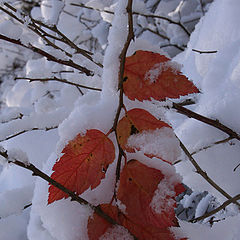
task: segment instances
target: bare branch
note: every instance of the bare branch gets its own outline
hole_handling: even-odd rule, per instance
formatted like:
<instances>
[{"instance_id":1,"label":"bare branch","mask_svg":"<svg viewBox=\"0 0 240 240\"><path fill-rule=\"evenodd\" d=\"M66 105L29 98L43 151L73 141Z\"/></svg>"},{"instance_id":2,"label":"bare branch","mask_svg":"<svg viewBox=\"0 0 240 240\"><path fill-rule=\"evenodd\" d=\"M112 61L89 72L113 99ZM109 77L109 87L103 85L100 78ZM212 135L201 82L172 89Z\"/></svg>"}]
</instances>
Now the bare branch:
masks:
<instances>
[{"instance_id":1,"label":"bare branch","mask_svg":"<svg viewBox=\"0 0 240 240\"><path fill-rule=\"evenodd\" d=\"M11 118L10 119L1 121L1 124L7 123L14 120L21 119L23 118L21 117L25 116L21 113L17 113L19 114L15 117Z\"/></svg>"},{"instance_id":2,"label":"bare branch","mask_svg":"<svg viewBox=\"0 0 240 240\"><path fill-rule=\"evenodd\" d=\"M182 102L179 102L178 105L182 106L186 106L196 104L195 100L193 99L187 99Z\"/></svg>"},{"instance_id":3,"label":"bare branch","mask_svg":"<svg viewBox=\"0 0 240 240\"><path fill-rule=\"evenodd\" d=\"M192 155L196 154L202 151L210 148L216 145L220 144L225 143L233 139L232 137L227 137L229 138L226 138L222 140L217 141L208 145L209 146L205 146L197 150L196 150L190 154Z\"/></svg>"},{"instance_id":4,"label":"bare branch","mask_svg":"<svg viewBox=\"0 0 240 240\"><path fill-rule=\"evenodd\" d=\"M228 137L235 138L240 141L240 135L238 134L228 127L224 125L217 120L214 120L201 115L194 112L188 109L183 107L176 103L173 103L172 108L178 110L176 111L184 115L185 115L190 118L193 118L199 121L203 122L220 130L224 132L230 136Z\"/></svg>"},{"instance_id":5,"label":"bare branch","mask_svg":"<svg viewBox=\"0 0 240 240\"><path fill-rule=\"evenodd\" d=\"M181 46L179 46L175 44L168 43L168 44L161 45L160 48L170 47L174 47L181 51L185 51L183 50L187 47L185 45Z\"/></svg>"},{"instance_id":6,"label":"bare branch","mask_svg":"<svg viewBox=\"0 0 240 240\"><path fill-rule=\"evenodd\" d=\"M23 208L19 210L23 210L22 211L32 206L32 203L30 203L22 207ZM0 220L1 219L17 214L16 213L12 213L8 215L3 217L0 216ZM1 156L1 152L0 154Z\"/></svg>"},{"instance_id":7,"label":"bare branch","mask_svg":"<svg viewBox=\"0 0 240 240\"><path fill-rule=\"evenodd\" d=\"M200 54L211 54L219 52L217 50L209 51L202 51L195 49L193 49L191 50Z\"/></svg>"},{"instance_id":8,"label":"bare branch","mask_svg":"<svg viewBox=\"0 0 240 240\"><path fill-rule=\"evenodd\" d=\"M128 4L126 9L128 14L128 34L127 39L122 50L122 51L119 56L120 61L120 65L118 77L119 100L119 103L117 111L115 117L112 129L110 130L115 132L115 134L118 146L119 152L117 165L116 170L116 178L115 191L116 189L116 185L120 177L121 163L122 157L126 155L125 154L119 143L116 129L119 118L121 111L124 106L123 100L123 96L124 92L123 91L124 71L126 56L127 51L131 41L134 39L133 27L132 8L132 1L134 0L128 0Z\"/></svg>"},{"instance_id":9,"label":"bare branch","mask_svg":"<svg viewBox=\"0 0 240 240\"><path fill-rule=\"evenodd\" d=\"M169 37L166 36L162 34L158 31L155 31L150 28L143 28L143 31L148 31L160 37L169 41L170 41Z\"/></svg>"},{"instance_id":10,"label":"bare branch","mask_svg":"<svg viewBox=\"0 0 240 240\"><path fill-rule=\"evenodd\" d=\"M151 14L145 14L137 12L132 12L133 15L137 15L142 16L148 18L148 17L152 18L156 18L168 21L169 23L177 25L189 36L190 36L190 33L186 28L181 22L177 22L169 18L162 16ZM91 8L93 7L86 6L83 4L81 4L71 3L71 5L80 7L85 8L92 10L98 11L100 12L104 12L110 14L114 14L114 12L106 10L95 8Z\"/></svg>"},{"instance_id":11,"label":"bare branch","mask_svg":"<svg viewBox=\"0 0 240 240\"><path fill-rule=\"evenodd\" d=\"M16 79L29 80L31 82L37 81L44 82L55 81L64 83L78 87L84 88L86 89L98 91L102 91L102 90L98 88L90 87L83 85L68 81L68 80L55 77L51 78L35 78L21 77L17 77L14 79L18 80Z\"/></svg>"},{"instance_id":12,"label":"bare branch","mask_svg":"<svg viewBox=\"0 0 240 240\"><path fill-rule=\"evenodd\" d=\"M3 152L4 151L0 151L0 155L5 158L8 162L31 171L33 176L37 176L43 179L52 185L56 187L65 193L66 193L70 196L72 201L75 201L83 205L87 205L89 207L98 215L103 218L110 223L114 225L118 224L117 222L108 215L101 210L100 206L95 206L90 203L86 200L80 197L76 194L65 187L53 179L30 163L28 164L26 164L16 159L9 159L9 157L7 151Z\"/></svg>"},{"instance_id":13,"label":"bare branch","mask_svg":"<svg viewBox=\"0 0 240 240\"><path fill-rule=\"evenodd\" d=\"M92 53L83 49L80 48L58 29L56 25L52 25L46 24L41 21L33 19L31 16L28 16L21 12L21 15L25 18L31 19L30 20L27 25L28 28L35 33L44 40L47 44L48 45L65 53L66 55L71 57L72 55L61 48L48 39L47 37L60 41L74 49L75 49L77 54L81 54L82 55L94 63L98 66L102 68L102 64L97 62L91 57ZM24 24L25 22L14 14L6 9L0 6L0 10L4 11L7 14L19 22L19 23ZM17 9L7 3L4 3L5 6L10 9L15 13L17 12ZM60 37L57 37L47 32L43 29L41 27L47 28L59 36Z\"/></svg>"},{"instance_id":14,"label":"bare branch","mask_svg":"<svg viewBox=\"0 0 240 240\"><path fill-rule=\"evenodd\" d=\"M0 139L0 142L6 141L10 139L25 133L31 131L37 131L41 130L43 131L47 131L58 128L58 126L53 126L55 127L38 128L34 128L23 130L18 132L3 139Z\"/></svg>"},{"instance_id":15,"label":"bare branch","mask_svg":"<svg viewBox=\"0 0 240 240\"><path fill-rule=\"evenodd\" d=\"M224 202L222 205L215 209L205 214L204 215L194 219L189 222L191 222L195 223L195 222L203 220L211 216L224 209L229 205L232 203L234 203L238 200L240 199L240 194L239 194L234 197Z\"/></svg>"},{"instance_id":16,"label":"bare branch","mask_svg":"<svg viewBox=\"0 0 240 240\"><path fill-rule=\"evenodd\" d=\"M74 68L84 73L88 76L93 76L94 74L92 71L75 63L70 59L71 60L65 60L59 59L45 51L30 44L28 45L24 45L18 38L18 40L10 38L1 34L0 35L0 40L2 40L18 45L31 50L32 51L39 54L44 57L46 57L48 61L52 61L60 64Z\"/></svg>"},{"instance_id":17,"label":"bare branch","mask_svg":"<svg viewBox=\"0 0 240 240\"><path fill-rule=\"evenodd\" d=\"M208 176L206 172L202 170L202 169L195 160L185 146L181 141L182 140L178 139L180 144L180 146L192 164L195 168L196 169L196 173L200 174L208 183L229 200L233 198L226 192L217 184ZM238 203L235 199L234 203L240 207L240 203Z\"/></svg>"},{"instance_id":18,"label":"bare branch","mask_svg":"<svg viewBox=\"0 0 240 240\"><path fill-rule=\"evenodd\" d=\"M205 12L204 9L202 0L199 0L201 8L201 9L203 16Z\"/></svg>"}]
</instances>

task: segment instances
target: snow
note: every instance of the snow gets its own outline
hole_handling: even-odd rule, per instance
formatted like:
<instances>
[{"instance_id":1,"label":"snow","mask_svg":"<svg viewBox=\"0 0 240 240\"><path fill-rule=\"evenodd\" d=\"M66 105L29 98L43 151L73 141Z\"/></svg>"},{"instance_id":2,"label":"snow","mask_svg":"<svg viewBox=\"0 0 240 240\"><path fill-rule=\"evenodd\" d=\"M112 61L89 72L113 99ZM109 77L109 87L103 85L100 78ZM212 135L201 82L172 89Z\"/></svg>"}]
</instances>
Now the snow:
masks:
<instances>
[{"instance_id":1,"label":"snow","mask_svg":"<svg viewBox=\"0 0 240 240\"><path fill-rule=\"evenodd\" d=\"M118 239L127 240L132 240L134 239L129 233L126 229L120 226L115 226L107 230L105 234L100 237L99 240Z\"/></svg>"},{"instance_id":2,"label":"snow","mask_svg":"<svg viewBox=\"0 0 240 240\"><path fill-rule=\"evenodd\" d=\"M61 13L64 7L64 1L59 0L55 0L53 1L52 2L52 9L51 16L49 22L54 25L57 24L59 17L59 16Z\"/></svg>"},{"instance_id":3,"label":"snow","mask_svg":"<svg viewBox=\"0 0 240 240\"><path fill-rule=\"evenodd\" d=\"M197 26L195 31L192 35L188 46L188 50L183 54L177 57L183 65L183 70L185 74L194 80L204 94L202 94L194 110L202 115L207 116L213 119L217 119L221 122L239 133L240 128L238 119L240 114L236 109L236 104L239 100L239 89L232 77L233 72L238 68L239 56L239 52L237 47L240 36L236 26L236 21L238 14L235 8L239 4L238 1L231 1L231 7L224 1L219 1L213 3L205 17L200 22ZM204 170L227 192L232 195L239 193L239 186L231 183L239 181L239 174L232 171L239 162L237 157L239 154L239 143L234 141L234 145L228 144L221 144L200 152L194 156L197 161ZM192 152L201 146L211 144L228 136L220 131L194 120L188 120L176 130L177 135ZM185 177L185 183L197 190L208 190L216 196L223 198L220 194L208 185L206 181L197 177L195 173L190 169L189 163L183 163L184 166L179 165L179 170ZM217 54L202 54L194 53L191 49L210 50L217 50ZM212 28L208 28L210 23L213 23ZM211 33L211 39L207 37ZM226 7L226 11L221 10ZM228 15L231 11L231 17Z\"/></svg>"},{"instance_id":4,"label":"snow","mask_svg":"<svg viewBox=\"0 0 240 240\"><path fill-rule=\"evenodd\" d=\"M39 8L35 7L32 11L33 16L43 20L46 24L56 24L61 31L78 46L93 53L92 58L103 64L103 70L61 42L52 40L65 51L70 52L73 56L71 60L90 69L96 74L92 77L88 77L70 68L46 60L45 58L8 43L0 43L0 74L1 79L0 90L0 131L1 151L7 150L10 158L33 164L47 174L51 175L53 165L60 156L64 146L78 134L83 134L89 129L97 129L105 133L109 132L116 114L119 98L118 91L119 55L126 41L128 30L128 18L126 10L127 0L117 1L84 0L80 3L99 9L114 11L114 15L73 6L69 3L79 3L79 0L44 0ZM216 0L210 5L210 0L202 1L205 10L209 9L196 26L192 20L197 19L203 15L199 1L182 1L178 0L162 1L155 7L155 1L134 1L133 11L137 12L164 16L184 24L190 32L194 29L190 37L177 25L162 19L155 19L134 14L134 23L135 41L131 42L127 55L131 55L137 50L148 50L163 54L159 47L166 45L163 49L168 51L165 55L175 56L180 50L170 44L176 45L186 49L175 57L173 61L155 66L145 77L150 83L154 82L160 73L170 66L176 71L180 69L202 91L195 100L196 104L185 107L219 122L240 133L240 112L238 106L240 99L239 89L240 75L240 49L239 12L240 4L238 0ZM164 103L131 101L124 97L124 102L128 110L134 108L143 108L173 127L174 132L169 128L164 128L133 135L128 139L128 145L136 149L136 153L127 153L128 160L135 159L164 173L165 178L160 182L150 206L157 212L166 211L174 205L174 201L161 201L168 196L174 196L173 185L182 181L193 190L193 194L184 196L180 203L186 208L193 207L193 201L203 191L209 192L199 203L195 212L195 218L206 212L212 200L221 205L227 199L203 179L180 149L175 133L191 153L196 152L193 156L202 169L222 188L230 195L234 196L240 193L239 176L240 169L239 165L240 143L236 139L217 145L213 143L229 136L215 128L193 119L189 119L171 110L171 100ZM31 172L8 163L0 156L0 239L7 240L87 240L87 220L94 212L88 207L66 198L47 205L48 191L48 182L32 176ZM170 228L177 236L187 237L191 240L209 239L216 240L220 239L239 240L240 233L239 229L240 215L237 207L233 204L214 216L215 221L211 227L207 219L200 223L191 223L179 220L180 228ZM0 33L16 40L20 39L25 44L31 43L61 59L71 59L62 52L54 50L27 30L28 18L24 18L27 22L24 26L20 26L1 13L0 18ZM116 161L118 154L116 149L116 159L109 167L105 177L97 188L85 191L81 196L96 205L110 202L114 193ZM26 80L14 80L15 77L50 78L54 76L88 86L102 88L102 92L82 90L83 96L76 87L57 82L30 82ZM133 239L127 231L118 225L106 232L100 239ZM157 155L174 165L165 162L155 157L149 158L143 154ZM108 136L113 142L118 150L116 138L113 133ZM117 204L124 213L126 207L118 200ZM197 53L193 49L203 51L218 51L215 53ZM19 10L16 15L23 19ZM200 150L206 146L212 146L204 150ZM24 209L31 202L32 206ZM125 114L122 110L120 118ZM52 127L57 129L47 130ZM165 38L158 35L163 34Z\"/></svg>"},{"instance_id":5,"label":"snow","mask_svg":"<svg viewBox=\"0 0 240 240\"><path fill-rule=\"evenodd\" d=\"M0 228L0 238L5 240L9 240L18 239L27 240L26 227L27 223L28 224L27 220L29 215L29 212L25 210L23 214L18 214L14 215L1 219Z\"/></svg>"},{"instance_id":6,"label":"snow","mask_svg":"<svg viewBox=\"0 0 240 240\"><path fill-rule=\"evenodd\" d=\"M172 207L173 209L175 204L174 195L175 197L174 187L173 183L168 180L170 179L163 178L165 179L161 180L158 186L158 189L155 191L154 196L150 204L150 205L155 212L159 214L163 211L167 212L171 211ZM168 199L168 201L165 200Z\"/></svg>"},{"instance_id":7,"label":"snow","mask_svg":"<svg viewBox=\"0 0 240 240\"><path fill-rule=\"evenodd\" d=\"M119 60L119 56L122 50L127 39L128 19L127 13L126 10L126 2L128 1L122 1L118 3L118 6L115 12L115 14L114 19L112 23L112 28L110 28L108 39L109 46L106 51L104 61L103 63L104 67L103 76L102 74L103 82L103 96L106 94L112 94L117 91L118 83L118 75L120 63ZM118 23L121 22L121 25Z\"/></svg>"},{"instance_id":8,"label":"snow","mask_svg":"<svg viewBox=\"0 0 240 240\"><path fill-rule=\"evenodd\" d=\"M9 190L9 191L2 193L0 193L0 199L1 203L0 210L0 214L1 218L5 218L10 216L11 215L15 215L21 213L21 212L23 209L23 207L29 205L27 204L31 204L33 188L34 187L33 184L28 184L30 185L17 189Z\"/></svg>"},{"instance_id":9,"label":"snow","mask_svg":"<svg viewBox=\"0 0 240 240\"><path fill-rule=\"evenodd\" d=\"M14 161L18 160L26 165L26 166L30 164L29 163L28 159L27 154L20 149L13 149L15 148L8 150L8 157L9 161L15 162Z\"/></svg>"},{"instance_id":10,"label":"snow","mask_svg":"<svg viewBox=\"0 0 240 240\"><path fill-rule=\"evenodd\" d=\"M234 217L229 217L225 220L221 221L217 224L214 224L212 228L208 226L201 224L193 224L182 221L179 222L180 226L180 227L185 235L183 236L187 236L190 239L196 240L209 239L224 239L239 240L239 222L240 220L239 215ZM174 231L178 232L178 229L174 229Z\"/></svg>"},{"instance_id":11,"label":"snow","mask_svg":"<svg viewBox=\"0 0 240 240\"><path fill-rule=\"evenodd\" d=\"M9 38L17 40L19 39L22 33L22 28L19 26L13 23L11 22L13 21L8 20L6 21L4 21L0 23L0 34L1 34Z\"/></svg>"},{"instance_id":12,"label":"snow","mask_svg":"<svg viewBox=\"0 0 240 240\"><path fill-rule=\"evenodd\" d=\"M169 69L169 67L174 74L175 74L180 71L181 67L181 65L175 62L169 61L168 62L160 63L154 65L152 69L145 73L144 80L148 80L150 84L155 83L157 79L160 74L165 71Z\"/></svg>"},{"instance_id":13,"label":"snow","mask_svg":"<svg viewBox=\"0 0 240 240\"><path fill-rule=\"evenodd\" d=\"M212 196L213 195L209 194L208 195L201 199L201 200L198 205L196 209L195 216L196 218L202 216L206 211L212 198Z\"/></svg>"},{"instance_id":14,"label":"snow","mask_svg":"<svg viewBox=\"0 0 240 240\"><path fill-rule=\"evenodd\" d=\"M173 163L179 160L181 151L180 153L179 143L172 129L168 127L162 127L164 128L153 130L155 131L144 131L141 133L132 135L128 138L128 142L127 144L128 146L141 151L147 154L151 155L156 156L170 163Z\"/></svg>"}]
</instances>

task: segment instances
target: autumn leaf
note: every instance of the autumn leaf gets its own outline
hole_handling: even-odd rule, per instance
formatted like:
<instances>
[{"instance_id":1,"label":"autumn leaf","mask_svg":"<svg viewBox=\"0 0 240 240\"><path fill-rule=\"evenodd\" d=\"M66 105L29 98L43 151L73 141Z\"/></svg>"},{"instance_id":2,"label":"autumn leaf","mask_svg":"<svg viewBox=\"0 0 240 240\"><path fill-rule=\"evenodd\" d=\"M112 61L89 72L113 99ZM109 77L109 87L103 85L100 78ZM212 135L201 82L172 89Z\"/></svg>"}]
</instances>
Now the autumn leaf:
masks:
<instances>
[{"instance_id":1,"label":"autumn leaf","mask_svg":"<svg viewBox=\"0 0 240 240\"><path fill-rule=\"evenodd\" d=\"M139 240L176 240L173 235L168 228L158 228L153 226L149 226L147 222L145 222L144 226L138 224L130 219L122 212L121 212L119 208L110 204L102 204L100 206L102 211L103 211L107 214L119 224L119 226L125 227L131 235L135 237ZM112 240L120 240L119 236L115 238L111 235L111 230L117 225L113 225L101 217L94 213L92 217L89 216L87 230L88 228L88 234L89 240L98 240L107 232L109 233L108 237Z\"/></svg>"},{"instance_id":2,"label":"autumn leaf","mask_svg":"<svg viewBox=\"0 0 240 240\"><path fill-rule=\"evenodd\" d=\"M90 187L91 189L96 188L104 177L109 164L113 162L115 157L115 151L114 146L112 142L105 134L100 131L95 129L92 129L87 131L85 135L77 135L75 139L71 140L63 150L63 156L57 161L53 167L53 173L51 176L54 180L58 182L70 190L78 194L82 193ZM49 189L49 193L48 202L49 204L57 200L68 197L68 195L52 185L50 185Z\"/></svg>"},{"instance_id":3,"label":"autumn leaf","mask_svg":"<svg viewBox=\"0 0 240 240\"><path fill-rule=\"evenodd\" d=\"M122 171L120 179L120 183L117 194L117 198L126 208L123 213L118 207L110 204L105 204L101 205L101 209L117 222L121 226L125 227L130 233L140 240L176 240L176 239L168 227L174 226L178 226L174 211L175 201L173 204L173 197L167 197L163 200L171 207L167 209L169 216L165 212L157 213L152 209L151 204L153 197L158 186L165 178L164 174L158 170L145 165L136 160L132 160L127 163ZM113 225L94 213L92 217L89 218L88 223L88 235L90 240L97 240L110 229L114 227ZM178 186L178 191L180 191L180 186ZM171 189L175 189L174 185ZM177 195L174 192L174 197ZM177 183L176 186L180 184L181 183ZM182 192L184 189L182 186Z\"/></svg>"},{"instance_id":4,"label":"autumn leaf","mask_svg":"<svg viewBox=\"0 0 240 240\"><path fill-rule=\"evenodd\" d=\"M88 225L87 227L89 240L98 240L109 228L113 226L110 222L107 221L103 218L95 213L94 212L93 216L89 217L88 221ZM101 204L100 207L102 211L117 222L119 222L119 211L117 207L110 204Z\"/></svg>"},{"instance_id":5,"label":"autumn leaf","mask_svg":"<svg viewBox=\"0 0 240 240\"><path fill-rule=\"evenodd\" d=\"M144 226L147 222L149 226L153 226L159 228L166 228L172 226L178 226L177 220L175 216L174 209L176 203L175 198L177 195L174 189L175 186L171 186L170 184L165 184L168 180L164 174L159 170L149 167L143 164L136 160L131 160L126 164L121 173L120 179L120 183L117 195L117 197L126 207L126 211L129 218L134 220L137 224ZM158 209L156 213L151 205L155 192L157 189L159 184L163 184L164 192L159 194L163 194L163 198L161 200L166 202L159 202L160 209ZM158 208L153 204L154 208ZM183 192L184 190L183 186L182 188ZM165 189L168 187L170 189ZM180 183L175 184L179 185Z\"/></svg>"},{"instance_id":6,"label":"autumn leaf","mask_svg":"<svg viewBox=\"0 0 240 240\"><path fill-rule=\"evenodd\" d=\"M118 140L122 148L123 149L131 152L135 151L133 149L127 146L128 138L132 135L140 133L144 131L145 130L147 131L152 130L159 129L163 127L167 127L170 128L170 126L166 123L157 119L147 111L143 109L136 108L126 112L126 113L124 117L118 122L117 129L117 134Z\"/></svg>"},{"instance_id":7,"label":"autumn leaf","mask_svg":"<svg viewBox=\"0 0 240 240\"><path fill-rule=\"evenodd\" d=\"M198 93L199 91L192 82L188 80L186 76L182 75L180 71L170 59L163 55L156 53L145 51L138 51L133 55L126 58L125 68L124 73L124 81L123 86L125 95L131 100L135 100L136 99L140 101L147 100L151 100L151 98L162 101L168 98L176 98L193 93Z\"/></svg>"}]
</instances>

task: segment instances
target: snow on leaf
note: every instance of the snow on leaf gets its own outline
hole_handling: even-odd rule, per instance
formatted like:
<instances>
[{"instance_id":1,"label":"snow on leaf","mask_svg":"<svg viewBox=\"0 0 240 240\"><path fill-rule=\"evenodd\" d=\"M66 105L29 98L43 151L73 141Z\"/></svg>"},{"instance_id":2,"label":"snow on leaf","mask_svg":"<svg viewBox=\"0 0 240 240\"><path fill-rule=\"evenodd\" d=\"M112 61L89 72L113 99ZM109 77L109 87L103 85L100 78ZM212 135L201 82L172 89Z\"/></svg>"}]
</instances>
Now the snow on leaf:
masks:
<instances>
[{"instance_id":1,"label":"snow on leaf","mask_svg":"<svg viewBox=\"0 0 240 240\"><path fill-rule=\"evenodd\" d=\"M112 142L105 134L100 131L95 129L92 129L87 131L85 135L77 135L75 139L71 140L63 150L63 156L57 161L53 167L53 173L51 177L58 182L63 185L70 190L78 194L82 193L90 187L91 189L96 188L104 177L109 164L113 162L115 157L115 151L114 146ZM49 188L49 193L48 202L49 204L57 200L68 197L68 195L57 188L51 185Z\"/></svg>"},{"instance_id":2,"label":"snow on leaf","mask_svg":"<svg viewBox=\"0 0 240 240\"><path fill-rule=\"evenodd\" d=\"M124 117L118 122L117 128L117 132L118 140L122 148L123 149L133 153L134 149L132 148L127 146L128 141L129 137L135 134L141 133L144 131L159 129L163 127L171 127L166 123L164 122L159 120L152 115L147 111L143 109L136 108L126 112L126 113Z\"/></svg>"},{"instance_id":3,"label":"snow on leaf","mask_svg":"<svg viewBox=\"0 0 240 240\"><path fill-rule=\"evenodd\" d=\"M129 233L129 239L133 239L130 234L134 235L137 239L142 240L163 240L161 239L168 240L176 240L173 235L168 228L156 228L158 227L148 225L146 221L144 225L139 225L138 223L131 219L126 215L121 212L117 207L110 204L102 204L101 209L118 223L121 227L118 232L118 237L114 231L115 226L108 222L106 220L94 213L93 216L88 219L88 225L87 227L89 240L98 240L105 236L104 240L105 239L117 240L122 239L122 236L126 235L126 231L130 232ZM122 228L125 227L125 229Z\"/></svg>"},{"instance_id":4,"label":"snow on leaf","mask_svg":"<svg viewBox=\"0 0 240 240\"><path fill-rule=\"evenodd\" d=\"M174 226L178 226L178 223L174 215L170 214L169 217L166 212L157 213L151 206L151 202L159 185L165 178L164 174L159 170L147 166L136 160L130 160L125 166L122 171L120 178L120 182L117 194L117 199L121 201L126 207L126 213L121 212L119 208L110 204L104 204L100 206L102 210L116 221L119 225L124 227L139 240L163 240L161 239L170 240L177 240L168 227ZM90 240L97 240L107 233L108 239L122 239L113 237L115 233L111 234L111 230L115 227L95 213L88 219L88 235ZM174 213L174 204L172 204L173 198L177 195L174 191L175 186L171 186L170 192L174 192L175 193L163 200L167 203L163 206L168 206L167 210ZM167 205L170 201L170 206ZM126 231L122 233L125 234Z\"/></svg>"},{"instance_id":5,"label":"snow on leaf","mask_svg":"<svg viewBox=\"0 0 240 240\"><path fill-rule=\"evenodd\" d=\"M147 100L151 100L151 98L162 101L168 98L178 98L185 95L193 93L198 93L199 91L192 82L188 80L186 76L182 75L177 64L173 63L166 56L151 52L145 51L138 51L133 55L126 58L124 77L125 80L123 84L124 92L127 97L131 100L135 100L136 99L140 101Z\"/></svg>"},{"instance_id":6,"label":"snow on leaf","mask_svg":"<svg viewBox=\"0 0 240 240\"><path fill-rule=\"evenodd\" d=\"M129 136L127 143L127 146L142 152L147 156L151 158L156 157L170 164L172 164L176 162L180 158L181 154L181 150L179 146L179 141L176 137L172 128L168 127L161 127L163 128L152 130L145 130L140 133Z\"/></svg>"},{"instance_id":7,"label":"snow on leaf","mask_svg":"<svg viewBox=\"0 0 240 240\"><path fill-rule=\"evenodd\" d=\"M88 234L89 240L98 240L111 226L112 228L112 224L108 222L104 219L95 213L94 212L93 216L88 219L88 224L87 228L88 230ZM110 204L101 204L100 207L103 212L104 212L113 219L117 221L118 217L118 212L119 212L117 207Z\"/></svg>"},{"instance_id":8,"label":"snow on leaf","mask_svg":"<svg viewBox=\"0 0 240 240\"><path fill-rule=\"evenodd\" d=\"M177 220L174 214L170 214L166 216L165 212L155 212L150 205L156 191L160 182L164 180L164 175L161 171L147 166L143 164L136 160L130 160L125 166L121 173L120 179L120 183L117 195L117 197L126 207L126 211L130 219L134 219L138 224L144 226L146 222L150 225L161 228L164 228L172 226L178 226ZM174 199L175 195L171 196L171 206ZM166 204L170 199L165 198ZM172 211L174 211L174 206L172 206Z\"/></svg>"}]
</instances>

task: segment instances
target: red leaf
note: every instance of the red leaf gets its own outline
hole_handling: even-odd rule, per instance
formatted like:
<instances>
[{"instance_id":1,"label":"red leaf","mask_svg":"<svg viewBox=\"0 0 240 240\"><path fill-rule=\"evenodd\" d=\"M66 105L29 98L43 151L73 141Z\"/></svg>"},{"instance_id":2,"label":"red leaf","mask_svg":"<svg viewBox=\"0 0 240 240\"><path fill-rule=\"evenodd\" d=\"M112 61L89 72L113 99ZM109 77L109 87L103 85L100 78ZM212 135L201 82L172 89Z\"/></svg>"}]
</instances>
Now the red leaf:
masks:
<instances>
[{"instance_id":1,"label":"red leaf","mask_svg":"<svg viewBox=\"0 0 240 240\"><path fill-rule=\"evenodd\" d=\"M178 226L174 211L173 197L167 196L165 200L166 205L170 205L170 210L168 209L164 212L158 213L154 212L150 205L153 197L158 186L165 178L162 172L156 169L147 166L135 160L132 160L127 163L122 171L120 178L120 185L117 193L117 197L126 208L125 213L121 212L117 207L110 204L105 204L101 205L101 209L112 218L120 225L124 227L139 240L176 240L174 236L169 229L170 226ZM109 232L113 225L94 213L93 217L88 219L88 235L90 240L97 240L108 231ZM118 238L109 238L113 240ZM175 184L180 186L180 183ZM175 186L171 187L174 189Z\"/></svg>"},{"instance_id":2,"label":"red leaf","mask_svg":"<svg viewBox=\"0 0 240 240\"><path fill-rule=\"evenodd\" d=\"M115 206L113 206L110 204L102 204L101 209L108 215L122 226L126 228L129 232L129 234L132 234L140 240L147 240L145 239L152 240L175 240L173 235L168 228L158 228L151 226L149 226L147 222L143 226L139 225L131 220ZM89 218L88 223L88 234L89 240L97 240L114 226L101 217L94 213L93 216ZM114 240L119 240L119 237L113 238L110 234L109 239Z\"/></svg>"},{"instance_id":3,"label":"red leaf","mask_svg":"<svg viewBox=\"0 0 240 240\"><path fill-rule=\"evenodd\" d=\"M168 124L155 118L155 117L145 110L143 109L136 108L129 111L126 114L118 123L117 128L117 132L118 140L122 148L122 149L126 150L130 152L133 152L134 150L127 146L128 139L131 135L140 133L145 130L152 130L159 129L163 127L170 127Z\"/></svg>"},{"instance_id":4,"label":"red leaf","mask_svg":"<svg viewBox=\"0 0 240 240\"><path fill-rule=\"evenodd\" d=\"M192 82L187 79L180 71L174 68L172 62L166 57L157 53L150 52L146 51L138 51L133 55L126 58L125 68L124 73L124 78L125 80L123 84L124 92L127 97L132 100L136 99L140 101L146 100L150 100L153 98L161 101L167 98L178 98L185 95L193 93L198 93L199 91Z\"/></svg>"},{"instance_id":5,"label":"red leaf","mask_svg":"<svg viewBox=\"0 0 240 240\"><path fill-rule=\"evenodd\" d=\"M59 161L57 161L53 167L53 173L51 177L58 182L63 185L70 190L78 194L82 193L90 187L92 189L97 187L100 183L101 179L105 177L105 173L107 169L109 164L113 162L115 157L115 151L114 146L112 142L105 134L100 131L95 129L91 129L86 132L86 135L77 135L75 139L70 141L67 145L62 151L63 155ZM49 188L49 193L48 202L49 204L57 200L68 197L68 195L57 188L51 185Z\"/></svg>"},{"instance_id":6,"label":"red leaf","mask_svg":"<svg viewBox=\"0 0 240 240\"><path fill-rule=\"evenodd\" d=\"M104 219L95 213L94 212L93 217L90 217L89 216L87 230L88 228L88 234L89 240L96 240L100 238L111 226L112 228L112 224L108 222ZM101 205L100 206L101 210L109 216L116 221L118 221L118 213L119 211L117 207L113 206L110 204L103 204Z\"/></svg>"},{"instance_id":7,"label":"red leaf","mask_svg":"<svg viewBox=\"0 0 240 240\"><path fill-rule=\"evenodd\" d=\"M134 219L137 223L143 226L146 222L150 225L161 228L173 226L178 226L177 220L174 213L175 199L176 193L174 196L170 196L166 195L163 200L166 203L161 203L162 206L169 206L166 213L163 208L161 214L155 213L150 205L153 198L154 194L158 187L158 183L163 182L164 177L165 177L163 173L157 169L151 168L135 160L130 160L125 166L121 173L120 179L120 183L117 195L117 197L126 207L126 211L130 219Z\"/></svg>"}]
</instances>

